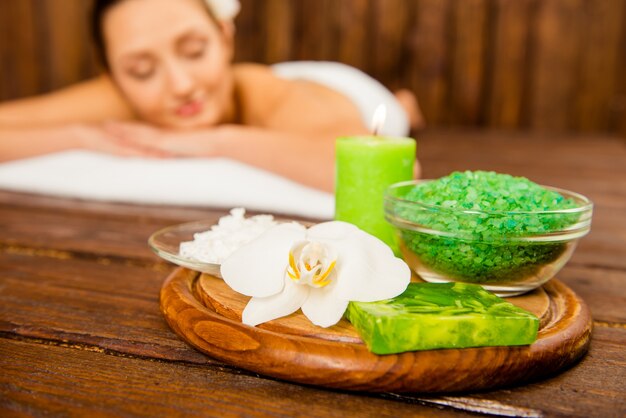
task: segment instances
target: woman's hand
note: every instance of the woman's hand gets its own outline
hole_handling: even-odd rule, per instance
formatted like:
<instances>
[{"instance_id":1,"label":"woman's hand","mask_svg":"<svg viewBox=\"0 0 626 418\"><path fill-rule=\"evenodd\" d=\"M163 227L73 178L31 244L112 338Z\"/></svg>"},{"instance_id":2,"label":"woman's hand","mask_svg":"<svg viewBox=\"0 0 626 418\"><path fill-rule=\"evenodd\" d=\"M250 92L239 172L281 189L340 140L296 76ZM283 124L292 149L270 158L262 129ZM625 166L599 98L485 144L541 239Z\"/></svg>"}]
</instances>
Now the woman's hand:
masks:
<instances>
[{"instance_id":1,"label":"woman's hand","mask_svg":"<svg viewBox=\"0 0 626 418\"><path fill-rule=\"evenodd\" d=\"M111 137L113 141L121 147L134 150L138 152L143 152L145 156L170 157L210 157L215 156L215 149L214 142L219 132L219 128L208 130L180 131L174 131L157 128L144 123L132 122L109 122L103 125L104 132Z\"/></svg>"},{"instance_id":2,"label":"woman's hand","mask_svg":"<svg viewBox=\"0 0 626 418\"><path fill-rule=\"evenodd\" d=\"M84 124L75 124L70 127L70 134L80 146L80 148L121 156L128 157L142 156L143 157L165 157L167 154L157 148L134 143L112 133L106 128L100 125Z\"/></svg>"},{"instance_id":3,"label":"woman's hand","mask_svg":"<svg viewBox=\"0 0 626 418\"><path fill-rule=\"evenodd\" d=\"M257 127L227 124L200 130L170 131L158 128L142 123L132 122L111 122L104 125L105 131L123 147L131 147L138 150L159 151L161 157L222 157L231 159L263 169L319 189L332 191L334 175L334 162L333 155L335 132L324 135L304 135Z\"/></svg>"}]
</instances>

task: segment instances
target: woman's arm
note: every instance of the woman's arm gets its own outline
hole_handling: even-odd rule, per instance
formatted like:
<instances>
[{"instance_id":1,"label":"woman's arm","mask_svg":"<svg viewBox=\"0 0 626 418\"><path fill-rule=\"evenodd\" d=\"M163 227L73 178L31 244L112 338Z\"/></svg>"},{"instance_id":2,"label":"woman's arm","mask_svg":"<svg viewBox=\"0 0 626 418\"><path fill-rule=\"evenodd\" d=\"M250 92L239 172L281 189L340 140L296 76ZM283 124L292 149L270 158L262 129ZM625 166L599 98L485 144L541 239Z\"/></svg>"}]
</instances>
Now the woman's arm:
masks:
<instances>
[{"instance_id":1,"label":"woman's arm","mask_svg":"<svg viewBox=\"0 0 626 418\"><path fill-rule=\"evenodd\" d=\"M212 144L215 154L237 160L278 174L314 188L332 192L334 183L334 146L336 135L319 133L307 135L275 131L259 128L236 125L229 125L219 128L219 132Z\"/></svg>"},{"instance_id":2,"label":"woman's arm","mask_svg":"<svg viewBox=\"0 0 626 418\"><path fill-rule=\"evenodd\" d=\"M108 76L101 76L54 92L33 97L0 103L0 129L13 128L35 128L74 123L94 123L109 119L124 120L133 118L133 112Z\"/></svg>"},{"instance_id":3,"label":"woman's arm","mask_svg":"<svg viewBox=\"0 0 626 418\"><path fill-rule=\"evenodd\" d=\"M57 126L40 128L18 128L0 129L0 162L24 158L73 149L83 149L90 150L127 157L135 156L166 157L165 153L148 145L130 144L108 132L101 124L65 124Z\"/></svg>"},{"instance_id":4,"label":"woman's arm","mask_svg":"<svg viewBox=\"0 0 626 418\"><path fill-rule=\"evenodd\" d=\"M128 147L147 148L154 155L160 151L162 157L224 157L239 161L280 175L309 186L332 192L334 180L334 140L338 135L334 133L325 134L318 132L308 135L298 134L242 125L223 125L210 129L187 131L174 131L162 130L143 123L107 123L105 129L115 140Z\"/></svg>"},{"instance_id":5,"label":"woman's arm","mask_svg":"<svg viewBox=\"0 0 626 418\"><path fill-rule=\"evenodd\" d=\"M0 162L71 149L79 147L80 143L78 139L68 126L57 126L59 127L39 128L0 128Z\"/></svg>"},{"instance_id":6,"label":"woman's arm","mask_svg":"<svg viewBox=\"0 0 626 418\"><path fill-rule=\"evenodd\" d=\"M133 155L133 150L126 150L112 142L109 135L103 130L89 124L109 119L129 119L133 114L108 78L103 76L56 92L31 98L17 100L0 104L0 161L22 158L75 148L90 148L123 155Z\"/></svg>"}]
</instances>

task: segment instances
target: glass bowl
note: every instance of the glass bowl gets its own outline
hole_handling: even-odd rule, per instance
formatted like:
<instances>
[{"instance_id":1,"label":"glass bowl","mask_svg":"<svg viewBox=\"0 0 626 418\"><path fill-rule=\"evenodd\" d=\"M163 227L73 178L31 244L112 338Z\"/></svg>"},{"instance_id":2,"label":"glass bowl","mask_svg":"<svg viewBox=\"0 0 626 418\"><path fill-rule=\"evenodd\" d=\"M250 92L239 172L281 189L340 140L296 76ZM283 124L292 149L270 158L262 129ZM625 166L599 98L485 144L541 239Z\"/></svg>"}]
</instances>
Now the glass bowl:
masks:
<instances>
[{"instance_id":1,"label":"glass bowl","mask_svg":"<svg viewBox=\"0 0 626 418\"><path fill-rule=\"evenodd\" d=\"M208 220L195 221L171 226L164 228L152 234L149 238L148 243L152 250L159 256L164 259L177 265L218 277L221 277L220 270L220 264L203 262L191 258L185 257L179 254L180 243L187 241L192 241L194 238L194 234L206 231L216 224L216 219Z\"/></svg>"},{"instance_id":2,"label":"glass bowl","mask_svg":"<svg viewBox=\"0 0 626 418\"><path fill-rule=\"evenodd\" d=\"M556 275L570 258L580 238L590 231L593 203L583 195L561 189L542 186L576 202L576 207L562 210L527 212L504 212L454 209L407 200L405 196L414 187L430 180L419 180L394 184L386 190L384 201L385 218L396 228L399 249L407 264L426 282L461 282L478 284L500 296L513 296L527 292L540 286Z\"/></svg>"}]
</instances>

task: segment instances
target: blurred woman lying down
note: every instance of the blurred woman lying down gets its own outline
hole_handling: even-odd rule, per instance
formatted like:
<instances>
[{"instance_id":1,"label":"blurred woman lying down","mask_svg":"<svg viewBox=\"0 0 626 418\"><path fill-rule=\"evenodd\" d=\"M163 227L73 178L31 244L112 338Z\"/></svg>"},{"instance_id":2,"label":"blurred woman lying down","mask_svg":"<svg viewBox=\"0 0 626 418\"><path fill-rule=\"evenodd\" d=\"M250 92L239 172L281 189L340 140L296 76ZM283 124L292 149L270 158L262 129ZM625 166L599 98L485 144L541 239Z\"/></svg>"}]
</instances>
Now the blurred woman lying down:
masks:
<instances>
[{"instance_id":1,"label":"blurred woman lying down","mask_svg":"<svg viewBox=\"0 0 626 418\"><path fill-rule=\"evenodd\" d=\"M94 39L106 71L105 75L50 94L0 104L0 162L71 149L86 149L123 156L166 157L226 157L273 172L309 186L325 190L332 190L334 141L337 136L367 133L373 110L380 103L386 103L389 117L381 133L392 135L404 135L422 122L415 98L405 90L394 96L379 83L359 70L339 63L319 62L282 63L274 66L232 63L234 48L234 18L239 8L238 0L96 0L92 14Z\"/></svg>"}]
</instances>

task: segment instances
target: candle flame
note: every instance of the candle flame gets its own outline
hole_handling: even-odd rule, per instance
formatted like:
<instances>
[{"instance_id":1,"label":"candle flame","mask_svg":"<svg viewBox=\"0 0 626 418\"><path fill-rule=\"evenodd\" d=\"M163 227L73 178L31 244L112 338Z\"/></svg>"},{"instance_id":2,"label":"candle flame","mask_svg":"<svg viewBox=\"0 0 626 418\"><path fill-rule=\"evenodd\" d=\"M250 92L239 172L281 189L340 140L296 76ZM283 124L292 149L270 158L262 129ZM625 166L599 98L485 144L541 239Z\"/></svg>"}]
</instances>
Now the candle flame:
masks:
<instances>
[{"instance_id":1,"label":"candle flame","mask_svg":"<svg viewBox=\"0 0 626 418\"><path fill-rule=\"evenodd\" d=\"M379 104L376 109L373 116L372 121L371 128L373 135L377 135L383 127L386 119L386 106L383 104Z\"/></svg>"}]
</instances>

